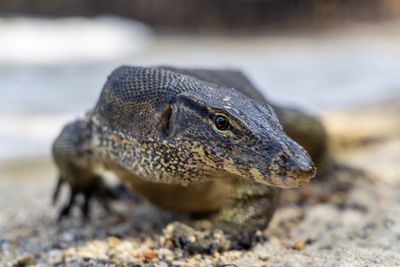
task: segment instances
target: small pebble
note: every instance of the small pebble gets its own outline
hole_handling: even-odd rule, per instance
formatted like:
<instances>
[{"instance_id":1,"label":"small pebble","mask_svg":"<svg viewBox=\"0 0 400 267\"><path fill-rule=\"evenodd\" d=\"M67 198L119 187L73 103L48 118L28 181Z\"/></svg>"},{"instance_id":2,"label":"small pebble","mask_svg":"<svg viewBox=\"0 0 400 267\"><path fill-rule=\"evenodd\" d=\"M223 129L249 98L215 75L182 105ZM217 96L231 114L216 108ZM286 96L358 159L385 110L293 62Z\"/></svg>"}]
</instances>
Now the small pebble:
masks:
<instances>
[{"instance_id":1,"label":"small pebble","mask_svg":"<svg viewBox=\"0 0 400 267\"><path fill-rule=\"evenodd\" d=\"M143 254L143 255L145 259L145 260L149 261L153 261L156 255L157 254L153 251L155 250L147 250L149 251L145 251Z\"/></svg>"},{"instance_id":2,"label":"small pebble","mask_svg":"<svg viewBox=\"0 0 400 267\"><path fill-rule=\"evenodd\" d=\"M114 247L118 246L121 242L121 240L119 238L115 237L111 236L113 237L109 237L107 240L109 245Z\"/></svg>"},{"instance_id":3,"label":"small pebble","mask_svg":"<svg viewBox=\"0 0 400 267\"><path fill-rule=\"evenodd\" d=\"M22 267L34 265L36 264L36 259L32 256L34 255L29 255L20 256L22 257L16 259L12 264L13 267Z\"/></svg>"},{"instance_id":4,"label":"small pebble","mask_svg":"<svg viewBox=\"0 0 400 267\"><path fill-rule=\"evenodd\" d=\"M177 267L185 265L184 264L184 262L178 261L173 261L171 262L172 266L176 266Z\"/></svg>"},{"instance_id":5,"label":"small pebble","mask_svg":"<svg viewBox=\"0 0 400 267\"><path fill-rule=\"evenodd\" d=\"M214 252L213 255L214 258L216 258L220 257L221 254L218 252Z\"/></svg>"},{"instance_id":6,"label":"small pebble","mask_svg":"<svg viewBox=\"0 0 400 267\"><path fill-rule=\"evenodd\" d=\"M67 232L62 235L62 239L67 242L71 242L74 241L75 237L74 234Z\"/></svg>"},{"instance_id":7,"label":"small pebble","mask_svg":"<svg viewBox=\"0 0 400 267\"><path fill-rule=\"evenodd\" d=\"M303 250L305 247L305 241L303 240L299 240L294 244L293 248L297 250Z\"/></svg>"}]
</instances>

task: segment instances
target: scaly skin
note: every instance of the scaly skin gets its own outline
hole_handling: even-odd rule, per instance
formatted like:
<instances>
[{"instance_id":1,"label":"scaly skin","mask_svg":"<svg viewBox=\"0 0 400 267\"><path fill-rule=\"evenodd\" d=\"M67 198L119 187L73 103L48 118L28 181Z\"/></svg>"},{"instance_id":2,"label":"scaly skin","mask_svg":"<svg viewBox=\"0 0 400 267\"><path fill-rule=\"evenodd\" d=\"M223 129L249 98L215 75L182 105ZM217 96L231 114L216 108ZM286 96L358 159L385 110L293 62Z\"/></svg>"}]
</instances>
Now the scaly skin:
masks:
<instances>
[{"instance_id":1,"label":"scaly skin","mask_svg":"<svg viewBox=\"0 0 400 267\"><path fill-rule=\"evenodd\" d=\"M92 196L102 200L113 196L112 192L104 186L100 174L95 171L100 167L113 171L129 188L161 207L197 214L209 214L206 224L188 226L178 223L174 224L169 236L175 244L191 252L202 252L249 247L257 237L257 231L267 227L276 207L281 188L296 187L308 182L315 174L315 168L309 155L303 148L285 134L272 108L242 73L235 71L217 71L193 69L178 69L167 67L144 68L140 67L120 67L110 75L94 108L84 118L66 125L53 144L53 155L60 173L60 181L55 194L56 199L61 185L66 182L71 188L71 197L60 213L60 217L68 215L77 195L83 193L85 200L82 210L85 215L89 212L89 201ZM282 115L284 127L292 132L295 139L307 145L317 161L325 151L325 133L316 119L298 112L277 107L278 113ZM295 115L311 126L301 128L296 125L299 121L290 122ZM313 143L306 140L310 134L319 138ZM319 126L322 130L315 134Z\"/></svg>"}]
</instances>

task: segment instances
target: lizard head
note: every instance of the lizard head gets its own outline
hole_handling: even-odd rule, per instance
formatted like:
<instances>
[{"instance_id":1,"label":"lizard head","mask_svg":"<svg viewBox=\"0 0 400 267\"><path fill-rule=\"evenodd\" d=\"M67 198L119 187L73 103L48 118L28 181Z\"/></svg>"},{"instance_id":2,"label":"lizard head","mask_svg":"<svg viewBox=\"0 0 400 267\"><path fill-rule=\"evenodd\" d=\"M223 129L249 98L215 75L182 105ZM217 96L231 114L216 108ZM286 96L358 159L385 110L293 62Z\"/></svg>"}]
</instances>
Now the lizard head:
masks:
<instances>
[{"instance_id":1,"label":"lizard head","mask_svg":"<svg viewBox=\"0 0 400 267\"><path fill-rule=\"evenodd\" d=\"M269 105L255 101L230 88L215 88L208 86L204 90L186 91L179 93L170 107L169 111L166 135L175 140L192 140L191 144L193 152L198 160L197 167L212 168L215 174L222 176L232 175L255 181L260 183L283 188L296 187L309 181L315 175L316 170L308 153L298 144L286 135L273 110Z\"/></svg>"},{"instance_id":2,"label":"lizard head","mask_svg":"<svg viewBox=\"0 0 400 267\"><path fill-rule=\"evenodd\" d=\"M295 187L307 182L315 175L315 168L307 152L299 145L286 135L273 110L269 105L252 100L234 89L221 87L190 76L155 68L130 67L124 66L114 70L104 87L94 111L95 116L100 122L98 129L104 131L97 136L103 136L101 146L113 163L145 179L182 184L217 177L237 176L265 184L280 187Z\"/></svg>"}]
</instances>

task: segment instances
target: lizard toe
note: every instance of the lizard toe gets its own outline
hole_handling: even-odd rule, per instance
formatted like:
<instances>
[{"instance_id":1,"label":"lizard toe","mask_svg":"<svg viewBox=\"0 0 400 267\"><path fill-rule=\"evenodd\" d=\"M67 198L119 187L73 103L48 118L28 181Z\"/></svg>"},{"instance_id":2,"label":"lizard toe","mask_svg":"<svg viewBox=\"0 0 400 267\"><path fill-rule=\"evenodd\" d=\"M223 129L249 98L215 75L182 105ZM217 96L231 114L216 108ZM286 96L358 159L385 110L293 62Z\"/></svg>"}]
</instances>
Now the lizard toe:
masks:
<instances>
[{"instance_id":1,"label":"lizard toe","mask_svg":"<svg viewBox=\"0 0 400 267\"><path fill-rule=\"evenodd\" d=\"M230 242L221 230L218 229L210 231L211 230L198 230L191 227L182 223L175 222L170 224L166 227L164 231L164 235L166 239L172 241L173 245L177 248L181 249L185 252L189 254L203 253L207 254L211 254L218 251L224 251L230 249Z\"/></svg>"}]
</instances>

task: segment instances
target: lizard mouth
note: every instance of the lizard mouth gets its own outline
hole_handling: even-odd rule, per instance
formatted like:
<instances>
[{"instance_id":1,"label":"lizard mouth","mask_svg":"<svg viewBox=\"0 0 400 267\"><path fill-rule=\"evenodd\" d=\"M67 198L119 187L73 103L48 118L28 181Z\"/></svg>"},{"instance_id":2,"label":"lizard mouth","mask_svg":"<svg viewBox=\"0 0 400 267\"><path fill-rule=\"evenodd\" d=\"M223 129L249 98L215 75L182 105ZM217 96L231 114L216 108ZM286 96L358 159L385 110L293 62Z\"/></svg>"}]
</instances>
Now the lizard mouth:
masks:
<instances>
[{"instance_id":1,"label":"lizard mouth","mask_svg":"<svg viewBox=\"0 0 400 267\"><path fill-rule=\"evenodd\" d=\"M267 185L282 188L293 188L298 187L307 183L315 176L316 172L316 168L312 165L309 169L303 170L300 169L290 170L279 169L271 170L265 174L262 174L259 170L255 169L250 169L250 174L254 180L256 182Z\"/></svg>"},{"instance_id":2,"label":"lizard mouth","mask_svg":"<svg viewBox=\"0 0 400 267\"><path fill-rule=\"evenodd\" d=\"M315 175L316 173L315 168L312 173L308 174L304 174L298 175L300 174L295 174L287 175L277 174L274 180L274 186L276 186L282 188L293 188L301 186L308 183Z\"/></svg>"}]
</instances>

